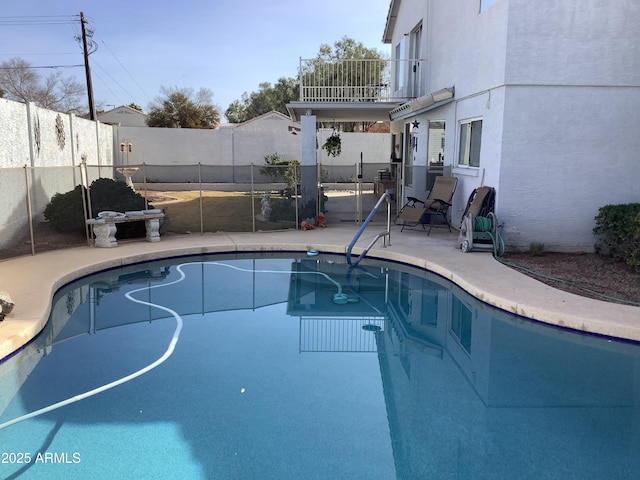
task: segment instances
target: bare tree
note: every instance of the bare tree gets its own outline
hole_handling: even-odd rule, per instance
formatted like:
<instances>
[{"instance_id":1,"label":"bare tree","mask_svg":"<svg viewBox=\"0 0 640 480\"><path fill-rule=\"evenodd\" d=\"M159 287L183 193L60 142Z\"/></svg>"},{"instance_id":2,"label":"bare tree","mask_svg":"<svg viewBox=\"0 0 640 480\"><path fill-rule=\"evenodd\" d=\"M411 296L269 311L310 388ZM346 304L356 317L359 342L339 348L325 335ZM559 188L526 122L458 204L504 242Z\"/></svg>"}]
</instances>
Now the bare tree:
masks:
<instances>
[{"instance_id":1,"label":"bare tree","mask_svg":"<svg viewBox=\"0 0 640 480\"><path fill-rule=\"evenodd\" d=\"M85 94L85 87L72 77L64 77L61 71L55 71L43 79L30 64L22 59L16 57L0 64L0 89L3 93L4 98L25 103L32 102L41 107L61 112L80 114L86 112L86 108L82 103L81 99Z\"/></svg>"}]
</instances>

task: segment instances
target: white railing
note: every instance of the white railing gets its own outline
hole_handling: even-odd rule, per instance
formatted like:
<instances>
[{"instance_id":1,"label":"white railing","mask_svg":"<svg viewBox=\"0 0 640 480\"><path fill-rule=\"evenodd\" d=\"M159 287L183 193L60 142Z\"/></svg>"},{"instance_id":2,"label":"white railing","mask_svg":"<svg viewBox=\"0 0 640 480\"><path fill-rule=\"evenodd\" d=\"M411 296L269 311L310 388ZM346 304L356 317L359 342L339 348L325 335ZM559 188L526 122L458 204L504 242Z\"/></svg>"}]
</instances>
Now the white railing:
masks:
<instances>
[{"instance_id":1,"label":"white railing","mask_svg":"<svg viewBox=\"0 0 640 480\"><path fill-rule=\"evenodd\" d=\"M329 61L317 58L315 59L300 59L299 79L300 83L300 101L307 102L383 102L406 101L417 96L418 92L412 87L419 73L421 60L355 59Z\"/></svg>"}]
</instances>

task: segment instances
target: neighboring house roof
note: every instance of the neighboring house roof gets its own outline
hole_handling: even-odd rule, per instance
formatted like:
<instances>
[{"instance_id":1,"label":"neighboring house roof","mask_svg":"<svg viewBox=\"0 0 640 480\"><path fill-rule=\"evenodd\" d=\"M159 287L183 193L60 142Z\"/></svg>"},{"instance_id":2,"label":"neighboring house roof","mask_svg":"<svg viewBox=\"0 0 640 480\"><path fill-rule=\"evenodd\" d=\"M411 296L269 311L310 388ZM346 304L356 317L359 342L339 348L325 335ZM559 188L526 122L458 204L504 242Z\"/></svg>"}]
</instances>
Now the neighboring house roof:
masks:
<instances>
[{"instance_id":1,"label":"neighboring house roof","mask_svg":"<svg viewBox=\"0 0 640 480\"><path fill-rule=\"evenodd\" d=\"M273 125L273 122L285 122L283 125L299 127L298 123L293 121L290 117L277 111L271 111L236 125L234 126L237 128L246 129L254 128L259 129L263 126L268 125Z\"/></svg>"},{"instance_id":2,"label":"neighboring house roof","mask_svg":"<svg viewBox=\"0 0 640 480\"><path fill-rule=\"evenodd\" d=\"M126 105L122 105L107 111L97 116L97 120L103 123L114 124L119 124L123 126L146 126L146 120L148 116L142 112Z\"/></svg>"}]
</instances>

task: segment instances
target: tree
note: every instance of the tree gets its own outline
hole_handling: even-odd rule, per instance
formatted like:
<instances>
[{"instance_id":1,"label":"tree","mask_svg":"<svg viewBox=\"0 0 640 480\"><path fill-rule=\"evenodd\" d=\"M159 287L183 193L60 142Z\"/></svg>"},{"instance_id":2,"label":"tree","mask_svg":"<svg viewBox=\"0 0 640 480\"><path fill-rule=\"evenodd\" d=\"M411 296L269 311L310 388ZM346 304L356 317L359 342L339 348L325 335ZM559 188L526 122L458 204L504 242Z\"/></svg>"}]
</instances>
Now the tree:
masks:
<instances>
[{"instance_id":1,"label":"tree","mask_svg":"<svg viewBox=\"0 0 640 480\"><path fill-rule=\"evenodd\" d=\"M159 97L149 105L149 112L147 120L148 126L153 127L182 128L213 129L221 122L218 107L212 104L213 93L209 89L201 88L194 93L193 89L173 87L174 88L161 87L161 92L163 96Z\"/></svg>"},{"instance_id":2,"label":"tree","mask_svg":"<svg viewBox=\"0 0 640 480\"><path fill-rule=\"evenodd\" d=\"M282 77L273 86L267 82L259 83L259 90L250 94L243 93L241 99L233 102L226 111L225 115L228 121L232 123L241 123L271 111L277 111L286 115L287 113L286 104L299 97L299 84L296 79Z\"/></svg>"},{"instance_id":3,"label":"tree","mask_svg":"<svg viewBox=\"0 0 640 480\"><path fill-rule=\"evenodd\" d=\"M385 62L381 61L385 59L385 54L373 48L366 48L364 44L346 36L335 42L333 46L322 44L316 57L304 65L300 72L302 84L314 86L332 86L331 97L341 99L345 101L352 101L358 98L358 94L364 85L381 85L384 81ZM359 130L363 130L362 124L355 122L343 122L339 124L332 123L322 126L341 130L347 132Z\"/></svg>"},{"instance_id":4,"label":"tree","mask_svg":"<svg viewBox=\"0 0 640 480\"><path fill-rule=\"evenodd\" d=\"M133 102L127 105L127 106L138 111L143 112L143 111L142 107Z\"/></svg>"},{"instance_id":5,"label":"tree","mask_svg":"<svg viewBox=\"0 0 640 480\"><path fill-rule=\"evenodd\" d=\"M84 113L86 109L81 100L85 94L85 87L72 77L63 77L61 71L57 71L44 78L39 75L29 63L16 57L0 64L0 89L3 93L4 98L25 103L32 102L40 107L65 113L72 113L79 114Z\"/></svg>"}]
</instances>

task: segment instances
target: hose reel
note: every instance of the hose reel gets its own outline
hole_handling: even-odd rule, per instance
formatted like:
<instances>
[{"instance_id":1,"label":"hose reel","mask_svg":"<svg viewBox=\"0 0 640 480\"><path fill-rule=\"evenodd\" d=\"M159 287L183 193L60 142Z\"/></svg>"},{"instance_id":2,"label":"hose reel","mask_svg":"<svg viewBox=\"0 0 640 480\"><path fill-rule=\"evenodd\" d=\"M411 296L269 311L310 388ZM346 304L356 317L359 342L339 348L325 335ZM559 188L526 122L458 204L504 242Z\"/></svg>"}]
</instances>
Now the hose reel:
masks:
<instances>
[{"instance_id":1,"label":"hose reel","mask_svg":"<svg viewBox=\"0 0 640 480\"><path fill-rule=\"evenodd\" d=\"M471 214L467 214L463 219L458 240L458 246L462 251L466 253L474 250L479 251L493 251L494 255L501 256L504 252L504 243L501 236L498 231L499 225L496 217L493 212L489 212L486 217L482 216L475 216Z\"/></svg>"}]
</instances>

